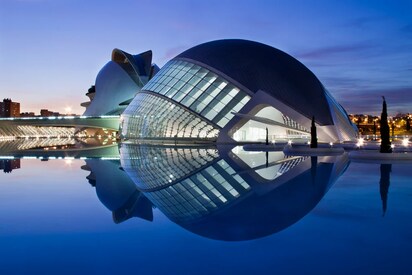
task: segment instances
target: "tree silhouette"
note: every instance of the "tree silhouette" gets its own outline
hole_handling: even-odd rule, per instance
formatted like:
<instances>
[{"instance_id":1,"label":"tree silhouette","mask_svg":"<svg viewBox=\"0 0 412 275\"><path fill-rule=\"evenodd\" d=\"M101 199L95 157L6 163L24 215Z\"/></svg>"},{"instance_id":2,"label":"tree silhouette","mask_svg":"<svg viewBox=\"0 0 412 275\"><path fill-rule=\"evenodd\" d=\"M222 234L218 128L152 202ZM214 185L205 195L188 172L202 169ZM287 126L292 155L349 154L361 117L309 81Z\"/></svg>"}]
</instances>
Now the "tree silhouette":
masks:
<instances>
[{"instance_id":1,"label":"tree silhouette","mask_svg":"<svg viewBox=\"0 0 412 275\"><path fill-rule=\"evenodd\" d=\"M317 136L317 132L315 124L315 118L313 115L312 119L311 132L311 137L310 148L316 148L318 147Z\"/></svg>"},{"instance_id":2,"label":"tree silhouette","mask_svg":"<svg viewBox=\"0 0 412 275\"><path fill-rule=\"evenodd\" d=\"M380 123L381 139L380 152L383 153L391 153L392 151L390 139L390 134L389 125L387 119L387 107L385 97L381 97L383 98L383 104L381 118Z\"/></svg>"}]
</instances>

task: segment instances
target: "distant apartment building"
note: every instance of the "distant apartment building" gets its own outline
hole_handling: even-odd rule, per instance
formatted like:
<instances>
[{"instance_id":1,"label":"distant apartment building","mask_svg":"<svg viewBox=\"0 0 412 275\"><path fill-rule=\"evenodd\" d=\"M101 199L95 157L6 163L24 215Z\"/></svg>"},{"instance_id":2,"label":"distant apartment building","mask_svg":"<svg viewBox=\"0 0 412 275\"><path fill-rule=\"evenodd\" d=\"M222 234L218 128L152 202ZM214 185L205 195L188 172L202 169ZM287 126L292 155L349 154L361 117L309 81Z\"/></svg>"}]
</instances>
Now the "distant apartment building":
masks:
<instances>
[{"instance_id":1,"label":"distant apartment building","mask_svg":"<svg viewBox=\"0 0 412 275\"><path fill-rule=\"evenodd\" d=\"M43 117L55 116L59 116L61 114L58 112L49 111L48 109L41 109L40 111L40 115Z\"/></svg>"},{"instance_id":2,"label":"distant apartment building","mask_svg":"<svg viewBox=\"0 0 412 275\"><path fill-rule=\"evenodd\" d=\"M12 100L8 98L9 99L3 99L3 102L0 102L0 117L20 117L20 103L16 102L12 102Z\"/></svg>"},{"instance_id":3,"label":"distant apartment building","mask_svg":"<svg viewBox=\"0 0 412 275\"><path fill-rule=\"evenodd\" d=\"M33 112L22 112L20 115L20 117L35 117L35 113Z\"/></svg>"}]
</instances>

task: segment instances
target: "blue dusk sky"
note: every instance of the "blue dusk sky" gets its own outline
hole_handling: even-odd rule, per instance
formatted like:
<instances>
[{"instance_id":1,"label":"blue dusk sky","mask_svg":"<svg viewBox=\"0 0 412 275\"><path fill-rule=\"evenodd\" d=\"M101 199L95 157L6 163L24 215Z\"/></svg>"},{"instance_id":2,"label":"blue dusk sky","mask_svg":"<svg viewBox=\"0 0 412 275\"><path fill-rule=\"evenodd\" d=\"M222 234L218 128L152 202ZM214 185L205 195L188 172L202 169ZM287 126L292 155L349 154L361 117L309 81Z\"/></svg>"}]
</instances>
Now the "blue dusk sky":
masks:
<instances>
[{"instance_id":1,"label":"blue dusk sky","mask_svg":"<svg viewBox=\"0 0 412 275\"><path fill-rule=\"evenodd\" d=\"M154 62L160 66L184 50L201 43L217 39L236 38L252 40L273 46L292 55L308 67L349 113L366 113L379 114L381 109L381 95L386 96L390 114L401 112L412 112L412 1L390 0L303 1L293 0L278 1L210 0L206 1L128 0L109 1L101 0L0 0L0 98L10 97L21 104L22 111L33 111L38 114L41 107L64 113L69 106L74 113L82 114L84 110L79 104L88 100L85 94L102 66L110 60L112 48L117 48L135 54L151 49L154 54Z\"/></svg>"}]
</instances>

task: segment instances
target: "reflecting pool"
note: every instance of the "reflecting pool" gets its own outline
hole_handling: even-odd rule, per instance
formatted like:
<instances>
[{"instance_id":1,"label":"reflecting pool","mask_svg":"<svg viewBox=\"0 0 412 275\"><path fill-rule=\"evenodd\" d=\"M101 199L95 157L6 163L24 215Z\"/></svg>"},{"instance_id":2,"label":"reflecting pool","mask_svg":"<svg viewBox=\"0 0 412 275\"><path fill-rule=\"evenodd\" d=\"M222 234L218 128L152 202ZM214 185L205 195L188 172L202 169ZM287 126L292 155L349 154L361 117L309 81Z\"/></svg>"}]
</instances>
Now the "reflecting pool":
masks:
<instances>
[{"instance_id":1,"label":"reflecting pool","mask_svg":"<svg viewBox=\"0 0 412 275\"><path fill-rule=\"evenodd\" d=\"M130 274L350 274L411 274L410 253L412 249L412 171L410 164L350 163L347 154L336 156L286 156L281 152L246 152L240 147L221 146L217 147L149 146L122 144L119 148L119 157L79 159L78 151L75 158L55 159L49 156L40 158L3 157L0 162L0 274Z\"/></svg>"}]
</instances>

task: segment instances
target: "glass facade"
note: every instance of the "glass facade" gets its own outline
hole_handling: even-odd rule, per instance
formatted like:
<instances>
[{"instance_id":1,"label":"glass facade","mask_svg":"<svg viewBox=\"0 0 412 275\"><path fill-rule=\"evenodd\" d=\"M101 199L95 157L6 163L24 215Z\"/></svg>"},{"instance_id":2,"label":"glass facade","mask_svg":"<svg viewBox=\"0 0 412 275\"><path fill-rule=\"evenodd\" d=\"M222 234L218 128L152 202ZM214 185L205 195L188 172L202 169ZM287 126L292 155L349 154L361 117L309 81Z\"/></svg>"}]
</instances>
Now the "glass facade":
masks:
<instances>
[{"instance_id":1,"label":"glass facade","mask_svg":"<svg viewBox=\"0 0 412 275\"><path fill-rule=\"evenodd\" d=\"M220 128L224 127L233 117L232 112L237 112L250 100L250 96L246 93L216 74L200 66L182 60L171 60L143 87L142 92L138 94L123 114L124 119L123 126L123 136L127 138L166 137L202 137L211 138L217 136ZM151 119L153 115L161 116L156 119Z\"/></svg>"},{"instance_id":2,"label":"glass facade","mask_svg":"<svg viewBox=\"0 0 412 275\"><path fill-rule=\"evenodd\" d=\"M192 138L215 139L220 131L216 127L207 122L192 112L187 111L182 107L166 99L150 93L143 92L137 94L135 98L126 110L122 117L121 125L123 137L128 139L151 138Z\"/></svg>"},{"instance_id":3,"label":"glass facade","mask_svg":"<svg viewBox=\"0 0 412 275\"><path fill-rule=\"evenodd\" d=\"M266 129L268 129L268 139L274 142L277 140L296 138L306 138L310 137L310 132L306 128L301 126L301 125L272 106L268 106L261 109L244 124L239 128L234 128L235 132L233 135L233 139L237 141L265 141L266 137ZM256 119L267 119L278 124L274 124L257 121Z\"/></svg>"},{"instance_id":4,"label":"glass facade","mask_svg":"<svg viewBox=\"0 0 412 275\"><path fill-rule=\"evenodd\" d=\"M203 216L248 192L252 187L224 160L219 158L218 152L215 148L211 149L199 148L179 148L144 146L123 144L120 150L122 166L139 188L144 191L144 195L150 200L164 213L174 221L187 221Z\"/></svg>"},{"instance_id":5,"label":"glass facade","mask_svg":"<svg viewBox=\"0 0 412 275\"><path fill-rule=\"evenodd\" d=\"M149 191L164 187L173 183L189 175L204 166L216 160L218 153L215 148L206 149L204 148L177 148L133 145L134 144L122 144L120 151L122 161L121 165L141 190Z\"/></svg>"},{"instance_id":6,"label":"glass facade","mask_svg":"<svg viewBox=\"0 0 412 275\"><path fill-rule=\"evenodd\" d=\"M237 112L250 100L250 96L214 73L202 67L185 61L177 60L172 60L166 64L164 68L146 85L143 88L143 90L151 91L165 96L178 102L223 128L233 116L232 112Z\"/></svg>"},{"instance_id":7,"label":"glass facade","mask_svg":"<svg viewBox=\"0 0 412 275\"><path fill-rule=\"evenodd\" d=\"M145 196L150 200L164 213L172 220L179 222L191 221L206 215L214 211L236 199L249 191L251 187L223 160L217 162L186 179L166 188L153 192L145 193Z\"/></svg>"}]
</instances>

